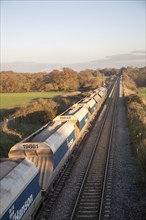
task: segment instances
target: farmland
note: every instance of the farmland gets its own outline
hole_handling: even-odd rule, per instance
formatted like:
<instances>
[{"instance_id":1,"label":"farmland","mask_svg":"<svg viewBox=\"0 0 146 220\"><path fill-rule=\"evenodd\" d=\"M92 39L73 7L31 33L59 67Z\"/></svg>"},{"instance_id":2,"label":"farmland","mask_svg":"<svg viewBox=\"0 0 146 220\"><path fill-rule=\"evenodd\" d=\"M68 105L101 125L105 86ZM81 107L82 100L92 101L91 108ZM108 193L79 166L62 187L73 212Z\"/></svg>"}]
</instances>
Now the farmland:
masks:
<instances>
[{"instance_id":1,"label":"farmland","mask_svg":"<svg viewBox=\"0 0 146 220\"><path fill-rule=\"evenodd\" d=\"M36 92L20 93L1 93L0 98L0 109L4 109L11 108L24 105L37 99L41 98L45 99L54 98L58 96L60 96L66 93L65 91L58 91L56 92Z\"/></svg>"}]
</instances>

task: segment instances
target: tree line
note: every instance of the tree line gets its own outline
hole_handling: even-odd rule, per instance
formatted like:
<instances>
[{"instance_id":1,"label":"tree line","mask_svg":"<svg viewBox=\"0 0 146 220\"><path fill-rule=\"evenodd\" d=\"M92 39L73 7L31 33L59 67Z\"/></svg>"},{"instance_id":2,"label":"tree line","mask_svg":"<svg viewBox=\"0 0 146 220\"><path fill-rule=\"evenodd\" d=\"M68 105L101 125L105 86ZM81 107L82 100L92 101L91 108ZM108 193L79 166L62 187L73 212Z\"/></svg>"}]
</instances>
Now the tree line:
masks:
<instances>
[{"instance_id":1,"label":"tree line","mask_svg":"<svg viewBox=\"0 0 146 220\"><path fill-rule=\"evenodd\" d=\"M45 92L53 90L55 91L60 90L67 90L65 91L72 90L84 89L86 88L93 89L102 86L105 81L105 75L107 72L107 70L93 70L87 69L83 71L77 72L76 71L69 68L64 68L61 70L54 70L49 73L42 72L34 73L18 73L11 71L1 71L0 74L0 92L2 93L17 92L34 92L36 91ZM109 70L108 73L113 74L115 74L115 72Z\"/></svg>"},{"instance_id":2,"label":"tree line","mask_svg":"<svg viewBox=\"0 0 146 220\"><path fill-rule=\"evenodd\" d=\"M126 83L127 87L131 88L134 87L132 88L139 87L146 87L146 67L140 68L136 68L128 67L126 68L121 68L121 72L125 78L126 79L125 81L125 85Z\"/></svg>"}]
</instances>

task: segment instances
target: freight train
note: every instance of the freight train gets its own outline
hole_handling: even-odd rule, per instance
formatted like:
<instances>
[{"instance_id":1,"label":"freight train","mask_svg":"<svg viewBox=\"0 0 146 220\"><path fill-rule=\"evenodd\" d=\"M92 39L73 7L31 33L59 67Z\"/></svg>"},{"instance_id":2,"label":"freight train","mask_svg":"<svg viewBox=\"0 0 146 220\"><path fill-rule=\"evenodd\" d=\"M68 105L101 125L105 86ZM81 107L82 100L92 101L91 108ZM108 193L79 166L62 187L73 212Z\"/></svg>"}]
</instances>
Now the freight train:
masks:
<instances>
[{"instance_id":1,"label":"freight train","mask_svg":"<svg viewBox=\"0 0 146 220\"><path fill-rule=\"evenodd\" d=\"M0 177L1 191L0 200L0 220L9 220L32 219L35 212L38 208L48 190L73 151L77 144L85 134L90 123L94 119L102 104L107 96L107 88L101 87L102 88L95 89L90 96L83 99L58 116L51 122L50 122L19 143L18 143L11 148L8 155L10 157L5 159L0 159L1 170L2 170Z\"/></svg>"}]
</instances>

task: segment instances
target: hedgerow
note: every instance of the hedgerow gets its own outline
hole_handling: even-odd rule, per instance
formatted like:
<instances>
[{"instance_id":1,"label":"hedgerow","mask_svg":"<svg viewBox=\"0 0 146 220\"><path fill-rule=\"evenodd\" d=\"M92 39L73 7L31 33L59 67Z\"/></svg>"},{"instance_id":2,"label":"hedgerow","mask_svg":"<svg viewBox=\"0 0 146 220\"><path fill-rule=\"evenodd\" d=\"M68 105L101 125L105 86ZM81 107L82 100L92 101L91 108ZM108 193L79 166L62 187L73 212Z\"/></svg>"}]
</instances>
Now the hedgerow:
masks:
<instances>
[{"instance_id":1,"label":"hedgerow","mask_svg":"<svg viewBox=\"0 0 146 220\"><path fill-rule=\"evenodd\" d=\"M137 88L133 88L136 87L132 85L136 84L132 81L131 75L131 71L130 74L130 78L129 76L127 72L124 72L123 77L124 92L126 99L126 105L128 121L129 128L132 142L134 147L134 151L140 168L140 176L143 183L146 184L146 106L142 96L137 92ZM133 82L131 87L129 82ZM128 80L129 77L130 79Z\"/></svg>"}]
</instances>

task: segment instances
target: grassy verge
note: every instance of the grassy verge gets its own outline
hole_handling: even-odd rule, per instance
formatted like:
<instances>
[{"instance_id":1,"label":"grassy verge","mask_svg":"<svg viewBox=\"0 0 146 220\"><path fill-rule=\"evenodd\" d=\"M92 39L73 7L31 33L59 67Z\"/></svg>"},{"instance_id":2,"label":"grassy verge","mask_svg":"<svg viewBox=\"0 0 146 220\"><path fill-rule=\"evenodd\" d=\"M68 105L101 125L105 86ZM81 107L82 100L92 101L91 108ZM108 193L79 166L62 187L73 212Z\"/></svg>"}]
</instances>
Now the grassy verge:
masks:
<instances>
[{"instance_id":1,"label":"grassy verge","mask_svg":"<svg viewBox=\"0 0 146 220\"><path fill-rule=\"evenodd\" d=\"M134 147L135 155L136 153L138 163L141 171L141 178L143 182L146 186L146 114L145 116L146 110L146 106L143 102L140 96L136 95L130 95L126 98L127 100L127 110L128 120L130 131L131 136Z\"/></svg>"},{"instance_id":2,"label":"grassy verge","mask_svg":"<svg viewBox=\"0 0 146 220\"><path fill-rule=\"evenodd\" d=\"M126 104L128 121L129 128L132 142L134 147L134 151L137 159L138 164L140 168L140 178L142 182L146 185L146 104L145 100L146 92L146 88L140 88L140 89L135 86L132 85L134 85L131 78L129 79L130 83L128 85L127 75L126 75L123 82L124 84L124 92L126 100Z\"/></svg>"},{"instance_id":3,"label":"grassy verge","mask_svg":"<svg viewBox=\"0 0 146 220\"><path fill-rule=\"evenodd\" d=\"M138 88L138 92L143 96L144 101L146 101L146 88L141 88L139 90Z\"/></svg>"}]
</instances>

